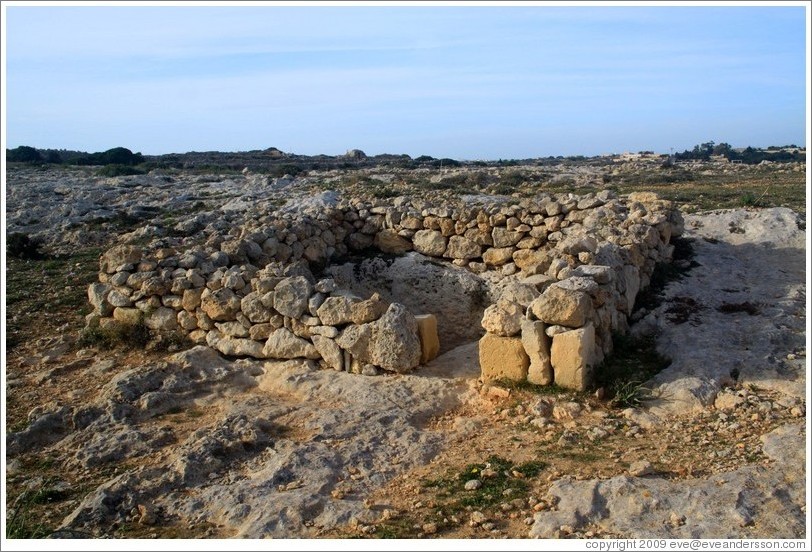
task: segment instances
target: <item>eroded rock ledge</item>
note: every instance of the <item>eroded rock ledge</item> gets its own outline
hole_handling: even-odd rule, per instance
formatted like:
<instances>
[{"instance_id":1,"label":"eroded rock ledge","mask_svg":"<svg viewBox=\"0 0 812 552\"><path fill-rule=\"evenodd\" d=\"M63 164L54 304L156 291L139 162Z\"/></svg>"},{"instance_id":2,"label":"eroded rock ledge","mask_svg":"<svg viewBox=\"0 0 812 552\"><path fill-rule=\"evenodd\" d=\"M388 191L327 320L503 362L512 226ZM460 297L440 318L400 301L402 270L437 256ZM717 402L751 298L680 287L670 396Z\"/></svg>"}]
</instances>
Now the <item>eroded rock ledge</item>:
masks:
<instances>
[{"instance_id":1,"label":"eroded rock ledge","mask_svg":"<svg viewBox=\"0 0 812 552\"><path fill-rule=\"evenodd\" d=\"M89 326L145 323L151 330L183 332L195 343L205 343L226 355L282 359L300 358L317 359L326 367L358 373L407 372L436 356L444 332L442 313L412 313L400 301L386 301L377 292L365 298L337 286L334 278L313 276L351 254L375 251L399 256L410 252L470 271L490 283L482 323L486 332L479 345L483 380L504 377L583 390L591 384L593 368L612 350L612 332L624 332L637 292L647 286L656 263L669 260L674 249L669 240L683 231L682 217L672 204L646 192L617 198L611 190L583 196L543 196L515 203L493 200L436 206L405 198L369 203L356 199L345 201L328 192L296 211L274 211L234 228L224 228L206 237L203 245L187 247L181 239L156 241L147 246L117 245L101 255L99 280L87 290L94 312L86 318Z\"/></svg>"}]
</instances>

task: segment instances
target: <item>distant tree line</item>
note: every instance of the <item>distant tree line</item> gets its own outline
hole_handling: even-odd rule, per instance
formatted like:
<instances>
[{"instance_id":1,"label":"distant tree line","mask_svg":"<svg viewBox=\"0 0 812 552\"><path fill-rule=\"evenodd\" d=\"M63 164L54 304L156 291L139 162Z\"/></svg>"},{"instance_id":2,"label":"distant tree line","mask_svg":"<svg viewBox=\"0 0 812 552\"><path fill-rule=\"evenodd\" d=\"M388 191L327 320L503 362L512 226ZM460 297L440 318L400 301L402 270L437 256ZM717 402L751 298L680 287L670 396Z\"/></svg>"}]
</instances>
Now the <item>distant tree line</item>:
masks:
<instances>
[{"instance_id":1,"label":"distant tree line","mask_svg":"<svg viewBox=\"0 0 812 552\"><path fill-rule=\"evenodd\" d=\"M681 153L674 154L675 160L699 160L708 161L713 156L722 156L731 161L739 161L746 164L757 164L763 161L780 162L800 162L805 160L805 154L798 151L798 147L794 145L779 147L772 146L766 149L760 149L749 147L742 150L736 150L728 143L715 144L712 140L695 146L692 150L686 150Z\"/></svg>"},{"instance_id":2,"label":"distant tree line","mask_svg":"<svg viewBox=\"0 0 812 552\"><path fill-rule=\"evenodd\" d=\"M138 165L144 162L144 156L140 153L134 153L125 147L118 147L102 152L91 153L66 150L59 150L49 149L41 150L28 146L20 146L13 149L6 149L6 162L18 162L36 164L61 164L84 165L112 165L131 166Z\"/></svg>"}]
</instances>

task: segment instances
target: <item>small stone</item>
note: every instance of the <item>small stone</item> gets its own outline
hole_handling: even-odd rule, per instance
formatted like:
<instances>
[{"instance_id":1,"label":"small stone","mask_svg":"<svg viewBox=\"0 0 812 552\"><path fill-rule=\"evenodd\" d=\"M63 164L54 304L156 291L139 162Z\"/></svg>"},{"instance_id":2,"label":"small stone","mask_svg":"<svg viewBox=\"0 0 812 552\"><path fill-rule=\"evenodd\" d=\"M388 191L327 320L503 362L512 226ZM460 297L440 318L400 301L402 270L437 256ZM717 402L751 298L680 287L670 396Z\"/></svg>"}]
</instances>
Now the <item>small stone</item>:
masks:
<instances>
[{"instance_id":1,"label":"small stone","mask_svg":"<svg viewBox=\"0 0 812 552\"><path fill-rule=\"evenodd\" d=\"M642 477L654 473L654 469L650 462L646 461L638 461L631 464L629 468L629 474L634 477Z\"/></svg>"},{"instance_id":2,"label":"small stone","mask_svg":"<svg viewBox=\"0 0 812 552\"><path fill-rule=\"evenodd\" d=\"M438 529L437 523L431 522L422 525L422 530L425 534L429 535L437 533Z\"/></svg>"},{"instance_id":3,"label":"small stone","mask_svg":"<svg viewBox=\"0 0 812 552\"><path fill-rule=\"evenodd\" d=\"M482 487L482 483L481 481L477 479L473 479L466 482L464 486L465 491L466 490L476 490Z\"/></svg>"},{"instance_id":4,"label":"small stone","mask_svg":"<svg viewBox=\"0 0 812 552\"><path fill-rule=\"evenodd\" d=\"M475 511L471 513L470 520L470 525L473 527L479 526L487 521L487 517L483 513L479 511Z\"/></svg>"}]
</instances>

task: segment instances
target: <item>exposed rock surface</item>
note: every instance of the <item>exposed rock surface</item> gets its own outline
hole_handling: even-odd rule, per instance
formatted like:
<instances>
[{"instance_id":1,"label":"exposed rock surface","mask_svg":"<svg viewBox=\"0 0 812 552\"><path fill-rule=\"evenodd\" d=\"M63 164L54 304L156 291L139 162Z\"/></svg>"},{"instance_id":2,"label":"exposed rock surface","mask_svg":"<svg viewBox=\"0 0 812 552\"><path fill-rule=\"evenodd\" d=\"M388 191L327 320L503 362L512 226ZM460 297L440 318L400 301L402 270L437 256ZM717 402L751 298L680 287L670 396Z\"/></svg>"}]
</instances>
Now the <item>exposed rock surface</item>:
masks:
<instances>
[{"instance_id":1,"label":"exposed rock surface","mask_svg":"<svg viewBox=\"0 0 812 552\"><path fill-rule=\"evenodd\" d=\"M186 520L218 520L236 537L301 537L369 515L363 503L364 494L409 467L427 462L443 446L443 432L426 429L411 421L439 413L472 399L467 382L448 374L431 378L404 375L397 378L368 380L349 374L314 369L308 362L225 361L208 348L198 347L170 358L168 363L143 367L118 374L101 391L96 405L89 405L81 427L70 431L65 420L72 414L65 409L45 413L25 432L8 441L16 447L46 445L63 438L59 446L78 450L74 463L90 466L151 455L155 461L113 478L88 495L63 524L75 530L124 519L138 503L150 503ZM183 435L144 434L139 428L144 421L169 411L199 408L205 404L216 405L209 415L199 419L199 429ZM49 435L45 441L35 435Z\"/></svg>"},{"instance_id":2,"label":"exposed rock surface","mask_svg":"<svg viewBox=\"0 0 812 552\"><path fill-rule=\"evenodd\" d=\"M763 436L764 449L773 462L768 466L751 466L705 478L674 482L658 477L635 477L621 476L606 480L577 481L565 479L554 482L548 494L557 502L556 510L536 514L530 537L550 538L556 536L563 525L576 529L586 526L596 526L602 530L628 538L648 538L719 539L742 538L752 533L757 523L759 534L782 539L802 538L805 533L805 515L799 507L805 500L804 459L805 440L802 425L787 425Z\"/></svg>"}]
</instances>

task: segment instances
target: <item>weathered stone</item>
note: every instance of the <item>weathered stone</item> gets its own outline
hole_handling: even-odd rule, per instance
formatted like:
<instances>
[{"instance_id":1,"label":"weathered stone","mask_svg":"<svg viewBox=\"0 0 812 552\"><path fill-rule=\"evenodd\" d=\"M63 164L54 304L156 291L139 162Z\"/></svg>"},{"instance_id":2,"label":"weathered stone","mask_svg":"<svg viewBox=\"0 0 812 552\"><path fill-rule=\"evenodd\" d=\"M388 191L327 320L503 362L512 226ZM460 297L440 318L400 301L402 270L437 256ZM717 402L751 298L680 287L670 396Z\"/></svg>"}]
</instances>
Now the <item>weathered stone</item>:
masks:
<instances>
[{"instance_id":1,"label":"weathered stone","mask_svg":"<svg viewBox=\"0 0 812 552\"><path fill-rule=\"evenodd\" d=\"M267 358L285 359L300 358L305 358L316 359L321 357L313 344L305 339L298 337L291 331L286 328L279 328L270 335L264 346L263 351Z\"/></svg>"},{"instance_id":2,"label":"weathered stone","mask_svg":"<svg viewBox=\"0 0 812 552\"><path fill-rule=\"evenodd\" d=\"M240 309L243 315L252 323L266 323L270 318L271 314L271 310L264 305L262 301L263 294L256 292L252 292L242 297Z\"/></svg>"},{"instance_id":3,"label":"weathered stone","mask_svg":"<svg viewBox=\"0 0 812 552\"><path fill-rule=\"evenodd\" d=\"M394 229L384 229L377 233L374 240L374 246L383 252L397 255L401 255L413 249L412 242L398 235Z\"/></svg>"},{"instance_id":4,"label":"weathered stone","mask_svg":"<svg viewBox=\"0 0 812 552\"><path fill-rule=\"evenodd\" d=\"M370 298L362 301L355 302L350 305L350 317L352 322L356 324L362 324L372 322L380 318L386 311L388 307L388 303L382 299L378 293L374 293ZM322 321L326 324L330 323Z\"/></svg>"},{"instance_id":5,"label":"weathered stone","mask_svg":"<svg viewBox=\"0 0 812 552\"><path fill-rule=\"evenodd\" d=\"M607 284L614 280L614 271L610 266L594 265L581 265L573 269L571 276L581 276L590 278L599 284Z\"/></svg>"},{"instance_id":6,"label":"weathered stone","mask_svg":"<svg viewBox=\"0 0 812 552\"><path fill-rule=\"evenodd\" d=\"M113 310L112 315L115 320L127 325L134 325L139 324L142 320L143 314L141 310L134 308L117 307Z\"/></svg>"},{"instance_id":7,"label":"weathered stone","mask_svg":"<svg viewBox=\"0 0 812 552\"><path fill-rule=\"evenodd\" d=\"M480 245L473 241L461 236L451 236L449 239L448 245L444 254L444 257L448 258L466 260L477 258L482 255L482 249Z\"/></svg>"},{"instance_id":8,"label":"weathered stone","mask_svg":"<svg viewBox=\"0 0 812 552\"><path fill-rule=\"evenodd\" d=\"M196 309L195 314L198 323L198 327L203 330L209 330L214 329L214 323L210 317L201 309Z\"/></svg>"},{"instance_id":9,"label":"weathered stone","mask_svg":"<svg viewBox=\"0 0 812 552\"><path fill-rule=\"evenodd\" d=\"M557 244L556 248L564 253L574 255L583 252L588 252L595 253L597 250L598 242L593 236L577 235L568 236Z\"/></svg>"},{"instance_id":10,"label":"weathered stone","mask_svg":"<svg viewBox=\"0 0 812 552\"><path fill-rule=\"evenodd\" d=\"M235 291L241 290L246 286L245 281L239 273L232 271L228 271L223 277L221 281L223 287L231 289Z\"/></svg>"},{"instance_id":11,"label":"weathered stone","mask_svg":"<svg viewBox=\"0 0 812 552\"><path fill-rule=\"evenodd\" d=\"M520 249L513 253L513 261L518 269L528 275L540 274L547 271L551 263L551 259L550 255L547 251L543 250Z\"/></svg>"},{"instance_id":12,"label":"weathered stone","mask_svg":"<svg viewBox=\"0 0 812 552\"><path fill-rule=\"evenodd\" d=\"M640 282L639 269L636 267L627 265L623 267L623 278L625 286L625 291L624 296L626 300L626 305L625 312L631 313L635 303L637 295L640 290Z\"/></svg>"},{"instance_id":13,"label":"weathered stone","mask_svg":"<svg viewBox=\"0 0 812 552\"><path fill-rule=\"evenodd\" d=\"M436 358L439 353L440 347L437 326L437 318L432 314L426 314L422 315L415 315L421 347L421 356L420 363L424 364Z\"/></svg>"},{"instance_id":14,"label":"weathered stone","mask_svg":"<svg viewBox=\"0 0 812 552\"><path fill-rule=\"evenodd\" d=\"M117 272L110 278L109 283L113 286L125 286L131 274L132 273L126 272Z\"/></svg>"},{"instance_id":15,"label":"weathered stone","mask_svg":"<svg viewBox=\"0 0 812 552\"><path fill-rule=\"evenodd\" d=\"M106 284L100 283L91 283L88 288L88 297L89 301L94 307L98 314L102 316L110 316L113 311L112 305L107 301L107 297L112 290L112 287Z\"/></svg>"},{"instance_id":16,"label":"weathered stone","mask_svg":"<svg viewBox=\"0 0 812 552\"><path fill-rule=\"evenodd\" d=\"M378 320L369 324L371 331L369 346L369 362L386 370L402 373L407 372L419 365L422 352L415 318L402 304L392 303L384 315Z\"/></svg>"},{"instance_id":17,"label":"weathered stone","mask_svg":"<svg viewBox=\"0 0 812 552\"><path fill-rule=\"evenodd\" d=\"M541 294L536 287L515 281L509 281L503 288L499 296L500 300L509 301L520 305L526 309Z\"/></svg>"},{"instance_id":18,"label":"weathered stone","mask_svg":"<svg viewBox=\"0 0 812 552\"><path fill-rule=\"evenodd\" d=\"M429 256L440 257L445 253L447 245L447 239L443 236L441 232L432 230L418 230L415 234L412 240L415 250L420 253Z\"/></svg>"},{"instance_id":19,"label":"weathered stone","mask_svg":"<svg viewBox=\"0 0 812 552\"><path fill-rule=\"evenodd\" d=\"M144 296L155 295L163 295L169 291L169 284L162 277L150 277L143 282L140 290Z\"/></svg>"},{"instance_id":20,"label":"weathered stone","mask_svg":"<svg viewBox=\"0 0 812 552\"><path fill-rule=\"evenodd\" d=\"M324 361L332 368L339 371L343 370L343 354L338 344L333 340L320 335L313 335L311 338L314 346Z\"/></svg>"},{"instance_id":21,"label":"weathered stone","mask_svg":"<svg viewBox=\"0 0 812 552\"><path fill-rule=\"evenodd\" d=\"M495 305L490 305L485 311L481 322L482 326L487 332L504 337L510 337L519 334L521 327L521 321L524 315L524 310L519 304L506 300L501 300Z\"/></svg>"},{"instance_id":22,"label":"weathered stone","mask_svg":"<svg viewBox=\"0 0 812 552\"><path fill-rule=\"evenodd\" d=\"M320 335L331 339L335 339L338 335L340 333L338 329L332 326L319 325L313 327L310 329L311 335Z\"/></svg>"},{"instance_id":23,"label":"weathered stone","mask_svg":"<svg viewBox=\"0 0 812 552\"><path fill-rule=\"evenodd\" d=\"M350 235L348 240L348 244L351 249L357 250L361 250L369 248L373 245L374 239L372 236L359 232L355 232Z\"/></svg>"},{"instance_id":24,"label":"weathered stone","mask_svg":"<svg viewBox=\"0 0 812 552\"><path fill-rule=\"evenodd\" d=\"M161 331L169 331L178 329L177 316L176 312L174 310L164 307L159 307L144 317L144 323L148 328Z\"/></svg>"},{"instance_id":25,"label":"weathered stone","mask_svg":"<svg viewBox=\"0 0 812 552\"><path fill-rule=\"evenodd\" d=\"M216 322L215 325L216 329L226 336L231 337L244 338L250 335L248 328L236 321L231 321L227 322Z\"/></svg>"},{"instance_id":26,"label":"weathered stone","mask_svg":"<svg viewBox=\"0 0 812 552\"><path fill-rule=\"evenodd\" d=\"M525 235L521 232L517 232L509 230L505 227L494 227L492 233L494 248L501 248L510 247L516 245Z\"/></svg>"},{"instance_id":27,"label":"weathered stone","mask_svg":"<svg viewBox=\"0 0 812 552\"><path fill-rule=\"evenodd\" d=\"M192 331L188 334L188 338L195 344L205 344L208 332L204 330L198 329Z\"/></svg>"},{"instance_id":28,"label":"weathered stone","mask_svg":"<svg viewBox=\"0 0 812 552\"><path fill-rule=\"evenodd\" d=\"M131 298L114 289L109 292L107 297L107 301L114 307L131 307L133 303Z\"/></svg>"},{"instance_id":29,"label":"weathered stone","mask_svg":"<svg viewBox=\"0 0 812 552\"><path fill-rule=\"evenodd\" d=\"M335 280L330 278L320 280L315 284L314 288L316 292L327 294L330 293L336 289L336 285Z\"/></svg>"},{"instance_id":30,"label":"weathered stone","mask_svg":"<svg viewBox=\"0 0 812 552\"><path fill-rule=\"evenodd\" d=\"M540 321L534 321L523 319L521 325L522 332L521 337L523 347L530 360L530 365L528 371L527 381L533 384L540 385L550 385L553 381L553 373L550 354L550 339L545 332L545 324Z\"/></svg>"},{"instance_id":31,"label":"weathered stone","mask_svg":"<svg viewBox=\"0 0 812 552\"><path fill-rule=\"evenodd\" d=\"M100 270L109 274L115 273L117 268L123 265L130 264L134 264L139 262L143 256L143 252L141 248L135 246L125 245L119 245L111 248L102 255L100 261Z\"/></svg>"},{"instance_id":32,"label":"weathered stone","mask_svg":"<svg viewBox=\"0 0 812 552\"><path fill-rule=\"evenodd\" d=\"M300 318L302 314L306 311L309 298L313 291L312 284L303 276L292 276L281 281L276 287L274 291L274 309L283 315L292 318Z\"/></svg>"},{"instance_id":33,"label":"weathered stone","mask_svg":"<svg viewBox=\"0 0 812 552\"><path fill-rule=\"evenodd\" d=\"M654 473L654 469L652 465L649 461L644 460L640 460L632 463L629 468L629 475L633 477L643 477Z\"/></svg>"},{"instance_id":34,"label":"weathered stone","mask_svg":"<svg viewBox=\"0 0 812 552\"><path fill-rule=\"evenodd\" d=\"M512 261L512 257L515 250L515 247L504 247L500 248L490 248L485 250L482 255L482 259L487 265L494 266L500 266Z\"/></svg>"},{"instance_id":35,"label":"weathered stone","mask_svg":"<svg viewBox=\"0 0 812 552\"><path fill-rule=\"evenodd\" d=\"M233 320L240 307L240 299L230 288L221 288L214 291L206 289L201 296L201 309L214 321L224 321Z\"/></svg>"},{"instance_id":36,"label":"weathered stone","mask_svg":"<svg viewBox=\"0 0 812 552\"><path fill-rule=\"evenodd\" d=\"M214 349L226 355L243 357L247 356L260 359L267 358L264 351L263 343L249 339L229 337L216 330L211 330L206 335L206 343Z\"/></svg>"},{"instance_id":37,"label":"weathered stone","mask_svg":"<svg viewBox=\"0 0 812 552\"><path fill-rule=\"evenodd\" d=\"M311 263L320 264L325 264L328 256L327 250L327 246L321 239L315 238L311 238L306 241L302 255L304 259Z\"/></svg>"},{"instance_id":38,"label":"weathered stone","mask_svg":"<svg viewBox=\"0 0 812 552\"><path fill-rule=\"evenodd\" d=\"M583 326L591 316L593 311L592 302L587 294L579 291L567 291L556 285L552 285L538 298L530 305L529 309L535 317L548 324L565 326L575 328Z\"/></svg>"},{"instance_id":39,"label":"weathered stone","mask_svg":"<svg viewBox=\"0 0 812 552\"><path fill-rule=\"evenodd\" d=\"M197 319L193 314L185 310L181 310L177 315L178 324L183 330L190 331L194 330L198 328Z\"/></svg>"},{"instance_id":40,"label":"weathered stone","mask_svg":"<svg viewBox=\"0 0 812 552\"><path fill-rule=\"evenodd\" d=\"M261 341L265 341L269 337L271 333L275 328L271 324L267 323L253 324L249 330L249 336L252 340Z\"/></svg>"},{"instance_id":41,"label":"weathered stone","mask_svg":"<svg viewBox=\"0 0 812 552\"><path fill-rule=\"evenodd\" d=\"M182 309L182 297L175 295L165 295L161 297L161 302L163 306L173 309L177 311Z\"/></svg>"},{"instance_id":42,"label":"weathered stone","mask_svg":"<svg viewBox=\"0 0 812 552\"><path fill-rule=\"evenodd\" d=\"M192 312L201 305L201 297L204 291L204 288L199 288L197 289L188 289L183 292L182 300L181 304L184 310Z\"/></svg>"},{"instance_id":43,"label":"weathered stone","mask_svg":"<svg viewBox=\"0 0 812 552\"><path fill-rule=\"evenodd\" d=\"M372 333L370 325L365 324L363 325L350 325L345 328L336 339L336 343L343 349L348 352L353 356L366 360L369 358L369 343Z\"/></svg>"},{"instance_id":44,"label":"weathered stone","mask_svg":"<svg viewBox=\"0 0 812 552\"><path fill-rule=\"evenodd\" d=\"M318 316L318 310L321 306L327 297L327 295L320 292L316 292L309 298L308 303L307 312L314 316Z\"/></svg>"},{"instance_id":45,"label":"weathered stone","mask_svg":"<svg viewBox=\"0 0 812 552\"><path fill-rule=\"evenodd\" d=\"M484 382L489 382L504 378L513 381L524 381L527 377L530 360L524 349L520 338L510 337L502 337L487 333L479 340L479 357L481 372L481 377Z\"/></svg>"},{"instance_id":46,"label":"weathered stone","mask_svg":"<svg viewBox=\"0 0 812 552\"><path fill-rule=\"evenodd\" d=\"M579 391L586 391L592 382L592 373L595 356L595 335L594 326L590 323L582 328L557 334L552 338L551 357L555 384L562 387Z\"/></svg>"},{"instance_id":47,"label":"weathered stone","mask_svg":"<svg viewBox=\"0 0 812 552\"><path fill-rule=\"evenodd\" d=\"M352 317L351 310L352 302L347 296L335 296L327 298L317 310L317 314L322 324L331 326L342 325L352 322Z\"/></svg>"}]
</instances>

